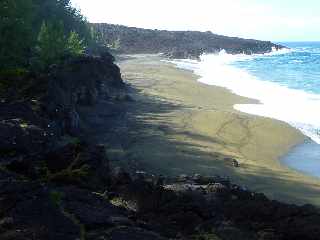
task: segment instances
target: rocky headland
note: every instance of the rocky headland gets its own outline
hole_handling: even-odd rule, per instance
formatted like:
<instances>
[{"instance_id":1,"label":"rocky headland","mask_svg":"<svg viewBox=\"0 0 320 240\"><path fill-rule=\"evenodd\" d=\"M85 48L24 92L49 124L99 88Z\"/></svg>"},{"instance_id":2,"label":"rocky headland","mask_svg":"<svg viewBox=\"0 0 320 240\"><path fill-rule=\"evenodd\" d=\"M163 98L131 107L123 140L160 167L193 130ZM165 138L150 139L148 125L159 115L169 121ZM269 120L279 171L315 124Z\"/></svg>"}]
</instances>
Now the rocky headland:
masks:
<instances>
[{"instance_id":1,"label":"rocky headland","mask_svg":"<svg viewBox=\"0 0 320 240\"><path fill-rule=\"evenodd\" d=\"M115 25L104 23L91 24L99 34L100 40L110 46L115 52L125 54L136 54L147 53L151 54L162 53L166 56L172 58L190 58L197 59L202 53L215 53L221 51L223 48L227 53L236 54L261 54L286 47L266 41L261 41L250 39L245 39L233 37L229 37L216 34L209 31L205 32L193 31L177 31L155 30L130 27L119 25Z\"/></svg>"}]
</instances>

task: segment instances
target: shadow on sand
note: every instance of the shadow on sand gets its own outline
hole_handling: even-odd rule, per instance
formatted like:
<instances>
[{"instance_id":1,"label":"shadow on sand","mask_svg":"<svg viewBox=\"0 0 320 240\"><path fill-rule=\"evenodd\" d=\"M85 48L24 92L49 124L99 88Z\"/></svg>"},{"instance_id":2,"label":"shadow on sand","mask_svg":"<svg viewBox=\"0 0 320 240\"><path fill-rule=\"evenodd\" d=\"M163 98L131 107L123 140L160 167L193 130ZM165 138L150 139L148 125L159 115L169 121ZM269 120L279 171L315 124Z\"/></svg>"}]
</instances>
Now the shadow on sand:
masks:
<instances>
[{"instance_id":1,"label":"shadow on sand","mask_svg":"<svg viewBox=\"0 0 320 240\"><path fill-rule=\"evenodd\" d=\"M307 185L291 178L286 172L278 176L271 170L267 168L248 166L244 165L237 168L227 161L228 157L219 153L217 149L208 149L201 142L213 142L223 145L227 144L220 139L206 136L190 131L187 126L183 129L179 128L171 119L171 114L188 110L186 106L150 96L130 86L129 91L134 101L102 102L96 109L97 115L93 125L90 141L106 145L108 149L108 154L113 164L136 170L148 171L154 174L172 175L185 174L219 175L228 178L235 183L246 187L254 191L263 192L269 197L291 203L303 204L305 203L320 204L318 185Z\"/></svg>"}]
</instances>

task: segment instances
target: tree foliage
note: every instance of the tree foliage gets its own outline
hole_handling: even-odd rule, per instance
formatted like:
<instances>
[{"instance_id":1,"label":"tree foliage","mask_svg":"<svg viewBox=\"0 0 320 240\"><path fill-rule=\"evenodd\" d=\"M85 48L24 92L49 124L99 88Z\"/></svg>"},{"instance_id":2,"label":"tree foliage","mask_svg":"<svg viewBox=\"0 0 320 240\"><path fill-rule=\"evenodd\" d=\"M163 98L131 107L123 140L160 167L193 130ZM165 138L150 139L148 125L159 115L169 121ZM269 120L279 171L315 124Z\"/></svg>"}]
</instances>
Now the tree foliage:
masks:
<instances>
[{"instance_id":1,"label":"tree foliage","mask_svg":"<svg viewBox=\"0 0 320 240\"><path fill-rule=\"evenodd\" d=\"M16 65L24 65L28 62L26 57L30 54L30 50L33 45L33 40L31 34L32 30L32 23L34 15L33 11L34 7L32 0L1 0L0 3L0 62L1 68L10 68Z\"/></svg>"},{"instance_id":2,"label":"tree foliage","mask_svg":"<svg viewBox=\"0 0 320 240\"><path fill-rule=\"evenodd\" d=\"M43 66L47 66L53 63L58 63L61 57L64 53L66 48L66 42L64 34L64 29L63 24L62 22L52 23L47 24L46 22L43 22L38 37L38 44L37 48L39 56L39 58Z\"/></svg>"},{"instance_id":3,"label":"tree foliage","mask_svg":"<svg viewBox=\"0 0 320 240\"><path fill-rule=\"evenodd\" d=\"M90 44L92 40L91 30L87 22L78 10L72 7L69 0L0 0L0 69L15 68L28 68L35 62L45 65L49 65L53 63L57 63L62 56L67 53L74 54L82 54L86 45Z\"/></svg>"},{"instance_id":4,"label":"tree foliage","mask_svg":"<svg viewBox=\"0 0 320 240\"><path fill-rule=\"evenodd\" d=\"M79 35L77 32L73 31L71 31L67 40L67 48L66 50L72 55L79 55L83 54L85 50L85 46L84 45L83 40L81 40Z\"/></svg>"}]
</instances>

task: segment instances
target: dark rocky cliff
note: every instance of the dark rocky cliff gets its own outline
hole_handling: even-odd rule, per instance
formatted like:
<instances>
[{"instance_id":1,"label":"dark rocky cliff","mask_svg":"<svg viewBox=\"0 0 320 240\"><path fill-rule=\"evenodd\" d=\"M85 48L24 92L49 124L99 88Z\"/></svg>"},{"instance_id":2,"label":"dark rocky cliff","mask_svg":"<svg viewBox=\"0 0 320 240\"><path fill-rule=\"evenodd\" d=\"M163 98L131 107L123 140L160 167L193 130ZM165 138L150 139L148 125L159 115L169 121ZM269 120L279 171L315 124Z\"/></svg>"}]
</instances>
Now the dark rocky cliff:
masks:
<instances>
[{"instance_id":1,"label":"dark rocky cliff","mask_svg":"<svg viewBox=\"0 0 320 240\"><path fill-rule=\"evenodd\" d=\"M134 54L139 53L165 53L167 56L175 58L198 58L203 52L210 53L218 52L223 49L228 53L235 54L241 53L250 54L258 54L270 52L274 49L279 49L284 47L267 41L262 41L230 37L214 34L212 32L184 31L175 31L153 30L130 27L101 23L92 25L100 34L103 41L116 49L120 53Z\"/></svg>"},{"instance_id":2,"label":"dark rocky cliff","mask_svg":"<svg viewBox=\"0 0 320 240\"><path fill-rule=\"evenodd\" d=\"M88 56L78 57L52 69L48 78L48 93L45 100L45 110L53 122L49 125L62 127L66 133L73 135L78 135L82 127L81 123L82 118L80 112L83 107L93 106L103 99L112 99L123 93L125 86L121 78L120 70L118 66L114 64L114 57L108 53L106 53L100 57Z\"/></svg>"},{"instance_id":3,"label":"dark rocky cliff","mask_svg":"<svg viewBox=\"0 0 320 240\"><path fill-rule=\"evenodd\" d=\"M121 97L125 91L125 85L122 80L119 67L115 65L113 56L106 52L101 56L97 57L93 56L82 56L66 60L63 64L51 66L49 72L39 75L29 74L19 81L28 83L23 91L13 90L8 89L6 96L1 96L0 111L0 129L2 130L0 134L0 156L2 160L6 157L7 153L16 154L36 154L41 151L48 150L58 142L62 136L67 135L77 137L83 135L87 126L85 119L87 118L88 113L82 111L83 109L92 108L100 101L112 101Z\"/></svg>"}]
</instances>

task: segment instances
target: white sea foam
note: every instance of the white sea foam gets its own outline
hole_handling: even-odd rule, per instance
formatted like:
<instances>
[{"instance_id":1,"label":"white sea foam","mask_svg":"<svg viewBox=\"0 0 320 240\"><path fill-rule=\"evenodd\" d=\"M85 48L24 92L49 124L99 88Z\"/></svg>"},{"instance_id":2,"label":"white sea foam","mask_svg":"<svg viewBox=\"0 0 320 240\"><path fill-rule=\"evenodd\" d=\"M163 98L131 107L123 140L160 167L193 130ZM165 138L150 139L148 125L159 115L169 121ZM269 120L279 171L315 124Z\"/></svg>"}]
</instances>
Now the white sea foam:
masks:
<instances>
[{"instance_id":1,"label":"white sea foam","mask_svg":"<svg viewBox=\"0 0 320 240\"><path fill-rule=\"evenodd\" d=\"M185 60L176 60L172 62L178 66L176 67L192 70L201 77L198 81L205 84L224 87L239 95L259 100L261 104L237 104L233 107L240 111L248 113L272 118L284 121L290 124L300 130L316 142L320 144L320 95L307 93L301 90L290 89L275 83L261 80L250 74L246 71L231 65L230 64L236 61L246 61L257 57L257 55L230 55L223 50L218 54L205 54L201 56L201 61ZM291 50L286 49L279 52L272 52L265 55L286 54Z\"/></svg>"},{"instance_id":2,"label":"white sea foam","mask_svg":"<svg viewBox=\"0 0 320 240\"><path fill-rule=\"evenodd\" d=\"M282 48L277 50L276 48L272 47L272 51L268 53L263 54L261 55L269 56L279 55L291 53L293 50L289 48ZM253 56L255 56L260 55L262 54L257 54Z\"/></svg>"}]
</instances>

